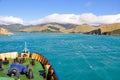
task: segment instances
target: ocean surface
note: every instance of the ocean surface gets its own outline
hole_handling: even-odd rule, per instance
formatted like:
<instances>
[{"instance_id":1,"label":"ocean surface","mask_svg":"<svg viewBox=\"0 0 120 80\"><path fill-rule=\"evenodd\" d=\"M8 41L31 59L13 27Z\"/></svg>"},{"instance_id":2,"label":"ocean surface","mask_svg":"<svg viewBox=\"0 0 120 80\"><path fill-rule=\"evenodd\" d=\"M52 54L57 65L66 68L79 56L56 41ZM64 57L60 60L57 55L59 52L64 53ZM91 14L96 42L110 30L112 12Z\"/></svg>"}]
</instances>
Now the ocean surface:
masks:
<instances>
[{"instance_id":1,"label":"ocean surface","mask_svg":"<svg viewBox=\"0 0 120 80\"><path fill-rule=\"evenodd\" d=\"M31 53L34 52L38 52L44 55L50 62L53 66L59 78L59 80L120 80L120 36L103 36L93 35L73 34L49 34L31 33L17 33L11 36L0 36L0 53L12 51L18 51L19 53L22 52L22 51L24 47L24 42L27 42L27 45Z\"/></svg>"}]
</instances>

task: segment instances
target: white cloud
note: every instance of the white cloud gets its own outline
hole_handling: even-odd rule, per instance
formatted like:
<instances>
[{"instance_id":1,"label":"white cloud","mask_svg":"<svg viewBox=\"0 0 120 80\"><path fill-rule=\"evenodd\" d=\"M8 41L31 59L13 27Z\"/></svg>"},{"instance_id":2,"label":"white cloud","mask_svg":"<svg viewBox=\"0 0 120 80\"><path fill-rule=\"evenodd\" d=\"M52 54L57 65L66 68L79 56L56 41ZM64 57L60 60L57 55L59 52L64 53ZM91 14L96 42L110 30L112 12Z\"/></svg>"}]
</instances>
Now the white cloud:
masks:
<instances>
[{"instance_id":1,"label":"white cloud","mask_svg":"<svg viewBox=\"0 0 120 80\"><path fill-rule=\"evenodd\" d=\"M51 14L53 15L49 15L43 18L36 21L32 21L29 23L33 24L46 23L54 22L59 23L73 23L73 21L76 25L78 22L77 23L78 20L76 19L79 19L79 16L72 14Z\"/></svg>"},{"instance_id":2,"label":"white cloud","mask_svg":"<svg viewBox=\"0 0 120 80\"><path fill-rule=\"evenodd\" d=\"M48 23L52 22L61 23L66 23L81 24L106 24L115 23L119 23L120 21L120 14L112 15L97 16L91 13L86 13L78 15L72 14L58 14L54 13L56 14L49 15L41 19L34 21L28 22L31 24L35 24Z\"/></svg>"},{"instance_id":3,"label":"white cloud","mask_svg":"<svg viewBox=\"0 0 120 80\"><path fill-rule=\"evenodd\" d=\"M54 13L56 14L52 14L38 20L31 21L27 22L28 21L24 21L21 19L16 17L10 16L0 16L0 24L17 24L15 23L22 24L31 24L35 25L35 24L50 23L54 22L59 23L65 23L80 24L107 24L116 23L120 23L120 14L112 15L108 15L98 16L91 13L86 13L78 15L74 14L60 14Z\"/></svg>"},{"instance_id":4,"label":"white cloud","mask_svg":"<svg viewBox=\"0 0 120 80\"><path fill-rule=\"evenodd\" d=\"M7 24L5 25L12 24L23 24L25 22L21 19L16 17L10 16L0 16L0 24Z\"/></svg>"}]
</instances>

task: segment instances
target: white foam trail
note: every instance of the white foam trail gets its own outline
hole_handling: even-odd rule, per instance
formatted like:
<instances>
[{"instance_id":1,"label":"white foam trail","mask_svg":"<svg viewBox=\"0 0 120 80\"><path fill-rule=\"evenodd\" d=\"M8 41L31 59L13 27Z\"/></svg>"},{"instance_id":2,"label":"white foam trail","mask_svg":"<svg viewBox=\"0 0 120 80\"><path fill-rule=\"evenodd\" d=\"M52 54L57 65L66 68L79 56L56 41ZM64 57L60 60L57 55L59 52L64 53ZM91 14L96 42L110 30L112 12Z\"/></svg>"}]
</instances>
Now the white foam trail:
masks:
<instances>
[{"instance_id":1,"label":"white foam trail","mask_svg":"<svg viewBox=\"0 0 120 80\"><path fill-rule=\"evenodd\" d=\"M92 63L91 65L84 54L82 54L82 57L84 60L88 65L91 70L95 71L96 74L100 77L101 77L97 71L96 73L96 69L92 66ZM108 80L112 80L104 68L102 69L104 69L104 73L105 73L108 79Z\"/></svg>"},{"instance_id":2,"label":"white foam trail","mask_svg":"<svg viewBox=\"0 0 120 80\"><path fill-rule=\"evenodd\" d=\"M89 48L93 49L92 45L91 47L90 45Z\"/></svg>"},{"instance_id":3,"label":"white foam trail","mask_svg":"<svg viewBox=\"0 0 120 80\"><path fill-rule=\"evenodd\" d=\"M88 66L92 69L93 69L93 66L92 65Z\"/></svg>"},{"instance_id":4,"label":"white foam trail","mask_svg":"<svg viewBox=\"0 0 120 80\"><path fill-rule=\"evenodd\" d=\"M93 69L93 67L88 61L86 58L86 56L82 54L82 57L86 63L87 63L90 69Z\"/></svg>"}]
</instances>

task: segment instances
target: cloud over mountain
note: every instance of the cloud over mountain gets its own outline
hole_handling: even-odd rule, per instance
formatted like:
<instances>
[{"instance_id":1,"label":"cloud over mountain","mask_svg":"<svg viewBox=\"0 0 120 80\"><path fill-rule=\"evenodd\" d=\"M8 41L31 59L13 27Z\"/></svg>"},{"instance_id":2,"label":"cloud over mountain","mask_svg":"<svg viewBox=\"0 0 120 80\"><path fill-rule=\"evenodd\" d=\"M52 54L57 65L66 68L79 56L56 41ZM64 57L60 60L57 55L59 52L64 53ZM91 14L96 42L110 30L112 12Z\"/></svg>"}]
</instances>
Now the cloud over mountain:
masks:
<instances>
[{"instance_id":1,"label":"cloud over mountain","mask_svg":"<svg viewBox=\"0 0 120 80\"><path fill-rule=\"evenodd\" d=\"M10 16L0 16L0 24L7 24L5 25L12 24L23 24L25 22L21 19L16 17Z\"/></svg>"},{"instance_id":2,"label":"cloud over mountain","mask_svg":"<svg viewBox=\"0 0 120 80\"><path fill-rule=\"evenodd\" d=\"M81 24L105 24L116 23L120 22L120 14L112 15L97 16L91 13L87 13L78 15L72 14L55 14L49 15L41 19L34 21L29 22L32 24L47 23L53 22L62 23L66 23Z\"/></svg>"},{"instance_id":3,"label":"cloud over mountain","mask_svg":"<svg viewBox=\"0 0 120 80\"><path fill-rule=\"evenodd\" d=\"M32 24L36 25L34 24L50 23L54 22L59 23L65 23L80 24L107 24L116 23L120 23L120 14L112 15L108 15L98 16L91 13L86 13L78 15L74 14L60 14L54 13L56 14L52 14L42 18L38 20L30 21L31 22L23 21L22 19L15 17L9 16L3 17L5 16L0 16L0 24L13 24L17 23L22 24Z\"/></svg>"}]
</instances>

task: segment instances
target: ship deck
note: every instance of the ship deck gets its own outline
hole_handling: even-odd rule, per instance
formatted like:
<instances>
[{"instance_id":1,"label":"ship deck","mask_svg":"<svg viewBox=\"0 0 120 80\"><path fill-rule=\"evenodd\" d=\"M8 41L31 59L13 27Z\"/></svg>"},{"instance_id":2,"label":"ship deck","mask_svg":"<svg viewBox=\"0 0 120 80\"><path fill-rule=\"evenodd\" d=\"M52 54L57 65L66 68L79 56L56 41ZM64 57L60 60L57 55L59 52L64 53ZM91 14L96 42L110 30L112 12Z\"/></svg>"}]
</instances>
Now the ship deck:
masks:
<instances>
[{"instance_id":1,"label":"ship deck","mask_svg":"<svg viewBox=\"0 0 120 80\"><path fill-rule=\"evenodd\" d=\"M25 63L21 64L26 66L28 64L30 65L28 66L32 69L34 78L30 80L47 80L45 79L41 76L40 77L39 70L44 70L41 64L39 64L41 63L35 60L35 65L33 66L30 64L31 60L30 58L26 58L25 61ZM16 77L9 77L7 74L11 63L12 64L13 63L13 59L7 59L9 60L9 64L5 65L3 64L2 66L4 70L1 70L0 73L0 80L18 80L18 78ZM29 80L25 75L21 75L20 80ZM4 78L9 78L7 79L2 79Z\"/></svg>"}]
</instances>

